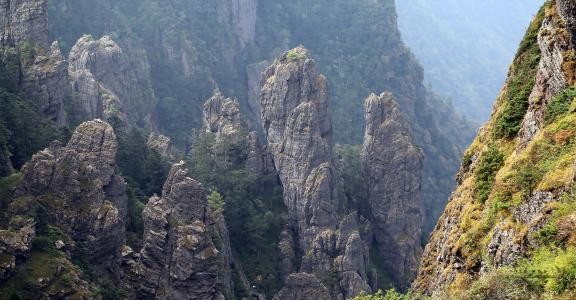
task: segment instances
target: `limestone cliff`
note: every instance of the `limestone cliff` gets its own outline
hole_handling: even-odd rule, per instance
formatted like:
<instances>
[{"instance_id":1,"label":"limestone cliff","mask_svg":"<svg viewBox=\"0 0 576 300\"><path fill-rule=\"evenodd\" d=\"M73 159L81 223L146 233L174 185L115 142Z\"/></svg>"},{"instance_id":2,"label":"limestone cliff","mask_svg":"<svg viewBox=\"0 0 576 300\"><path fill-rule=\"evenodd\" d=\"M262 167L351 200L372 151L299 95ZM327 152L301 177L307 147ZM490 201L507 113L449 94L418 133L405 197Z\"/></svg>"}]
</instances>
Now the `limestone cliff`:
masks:
<instances>
[{"instance_id":1,"label":"limestone cliff","mask_svg":"<svg viewBox=\"0 0 576 300\"><path fill-rule=\"evenodd\" d=\"M287 278L285 287L276 295L280 299L300 299L291 289L295 286L318 291L319 295L325 295L326 287L334 299L354 297L363 291L370 291L367 272L368 258L367 247L360 237L355 213L346 216L339 188L341 183L334 169L332 159L332 126L328 108L328 96L326 79L316 71L315 63L305 48L297 48L287 52L263 73L261 97L262 122L272 156L284 190L284 203L288 210L289 223L280 242L283 272ZM329 273L335 275L336 282L317 283L317 276L326 279ZM288 275L299 272L308 273L303 275ZM297 257L297 253L302 253L303 257Z\"/></svg>"},{"instance_id":2,"label":"limestone cliff","mask_svg":"<svg viewBox=\"0 0 576 300\"><path fill-rule=\"evenodd\" d=\"M384 93L379 96L372 94L365 101L366 128L362 154L362 162L368 193L368 199L371 209L371 217L374 234L375 247L387 270L397 285L406 287L416 274L422 250L420 243L420 238L422 230L423 210L420 194L422 177L423 159L422 151L413 144L407 121L401 112L391 93Z\"/></svg>"},{"instance_id":3,"label":"limestone cliff","mask_svg":"<svg viewBox=\"0 0 576 300\"><path fill-rule=\"evenodd\" d=\"M504 87L496 102L491 120L481 129L475 141L466 153L458 178L459 183L425 250L419 274L413 286L417 291L436 295L441 298L500 299L512 297L520 299L573 298L574 277L574 271L568 267L574 265L574 219L575 155L574 74L576 67L574 60L573 28L575 13L573 1L557 0L546 2L530 26L511 67Z\"/></svg>"}]
</instances>

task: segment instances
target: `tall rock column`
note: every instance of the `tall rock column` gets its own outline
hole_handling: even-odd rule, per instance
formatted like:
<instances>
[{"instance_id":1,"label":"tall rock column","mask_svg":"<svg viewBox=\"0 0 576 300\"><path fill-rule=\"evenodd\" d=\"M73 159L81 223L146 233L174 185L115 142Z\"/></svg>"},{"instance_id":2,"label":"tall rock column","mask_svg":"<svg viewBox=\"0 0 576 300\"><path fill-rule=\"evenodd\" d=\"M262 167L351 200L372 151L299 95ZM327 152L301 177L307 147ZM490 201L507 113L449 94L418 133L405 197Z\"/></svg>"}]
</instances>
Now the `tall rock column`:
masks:
<instances>
[{"instance_id":1,"label":"tall rock column","mask_svg":"<svg viewBox=\"0 0 576 300\"><path fill-rule=\"evenodd\" d=\"M224 299L217 286L225 281L218 277L225 276L225 270L220 270L221 260L220 253L217 249L210 234L212 223L208 206L206 192L200 183L188 177L185 166L183 162L174 165L169 174L163 189L162 197L155 196L150 199L143 212L144 226L144 244L134 271L136 276L133 284L139 299ZM229 249L224 249L225 253L230 253ZM230 287L230 282L222 285ZM227 236L221 238L227 241Z\"/></svg>"},{"instance_id":2,"label":"tall rock column","mask_svg":"<svg viewBox=\"0 0 576 300\"><path fill-rule=\"evenodd\" d=\"M285 288L277 295L276 299L298 299L297 295L288 291L296 286L316 291L312 294L326 295L325 289L330 290L333 299L354 297L363 291L370 291L367 281L366 267L368 263L367 247L359 236L355 214L345 215L339 189L340 181L333 166L332 151L332 126L328 109L328 96L326 79L316 71L315 62L310 58L307 50L300 47L287 52L263 73L261 96L262 112L262 122L272 156L284 190L284 201L288 210L289 226L283 234L280 244L283 274L287 279ZM317 282L311 274L323 280L322 284ZM330 282L327 278L337 279L336 284ZM294 272L302 272L308 274L297 274L287 275ZM302 253L303 257L297 257L297 253ZM301 261L301 267L295 266Z\"/></svg>"},{"instance_id":3,"label":"tall rock column","mask_svg":"<svg viewBox=\"0 0 576 300\"><path fill-rule=\"evenodd\" d=\"M365 109L366 127L362 153L362 160L364 175L367 184L368 198L371 210L374 235L374 243L377 250L392 278L401 287L407 287L416 274L422 250L420 238L422 225L422 205L420 197L420 193L423 164L423 152L413 144L407 121L401 112L391 93L384 93L379 96L372 94L365 101Z\"/></svg>"}]
</instances>

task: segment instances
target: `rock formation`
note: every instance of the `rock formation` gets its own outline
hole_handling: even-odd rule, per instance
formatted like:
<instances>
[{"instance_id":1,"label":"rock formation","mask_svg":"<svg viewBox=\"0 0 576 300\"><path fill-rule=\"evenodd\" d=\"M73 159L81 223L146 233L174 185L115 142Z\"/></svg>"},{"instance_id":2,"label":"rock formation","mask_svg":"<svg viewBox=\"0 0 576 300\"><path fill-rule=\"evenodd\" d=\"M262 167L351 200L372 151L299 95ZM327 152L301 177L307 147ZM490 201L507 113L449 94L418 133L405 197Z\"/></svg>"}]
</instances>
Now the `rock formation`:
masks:
<instances>
[{"instance_id":1,"label":"rock formation","mask_svg":"<svg viewBox=\"0 0 576 300\"><path fill-rule=\"evenodd\" d=\"M64 102L68 96L66 63L62 56L57 41L50 46L48 39L48 30L47 1L13 0L5 0L0 3L0 18L2 22L1 28L0 46L3 51L3 63L8 64L13 59L20 59L17 70L8 68L5 72L18 72L18 74L6 74L19 79L18 84L32 101L37 105L39 110L48 120L53 121L57 127L63 127L66 121L64 111ZM16 57L12 57L15 53L19 53Z\"/></svg>"},{"instance_id":2,"label":"rock formation","mask_svg":"<svg viewBox=\"0 0 576 300\"><path fill-rule=\"evenodd\" d=\"M64 108L65 102L70 95L70 90L68 85L67 64L60 51L60 47L56 41L51 45L49 53L46 56L42 55L38 55L31 64L23 68L23 88L29 97L33 99L44 116L55 123L59 127L63 127L66 123L66 118L64 112Z\"/></svg>"},{"instance_id":3,"label":"rock formation","mask_svg":"<svg viewBox=\"0 0 576 300\"><path fill-rule=\"evenodd\" d=\"M26 260L30 256L30 252L32 247L32 242L35 236L34 220L28 219L19 229L0 230L0 283L8 279L16 266L16 261Z\"/></svg>"},{"instance_id":4,"label":"rock formation","mask_svg":"<svg viewBox=\"0 0 576 300\"><path fill-rule=\"evenodd\" d=\"M408 124L395 101L391 93L384 93L379 96L372 94L365 101L366 128L362 154L362 162L368 193L368 200L371 208L375 245L379 255L397 285L406 287L416 274L422 250L420 244L420 239L422 227L422 206L420 195L423 156L421 150L414 146L411 137Z\"/></svg>"},{"instance_id":5,"label":"rock formation","mask_svg":"<svg viewBox=\"0 0 576 300\"><path fill-rule=\"evenodd\" d=\"M36 45L44 49L48 49L49 45L48 36L48 26L47 1L43 0L4 0L0 2L0 18L2 22L0 28L2 33L1 40L2 47L16 47L28 42Z\"/></svg>"},{"instance_id":6,"label":"rock formation","mask_svg":"<svg viewBox=\"0 0 576 300\"><path fill-rule=\"evenodd\" d=\"M570 23L574 27L574 16L569 14L573 5L570 1L557 1L554 8L550 9L542 24L538 34L538 45L541 54L534 86L529 98L529 108L524 118L519 136L522 142L520 146L524 146L533 139L543 126L546 106L550 101L554 95L556 95L566 87L572 85L576 79L576 75L572 70L576 65L573 57L575 49L573 41L574 28L567 28L566 24Z\"/></svg>"},{"instance_id":7,"label":"rock formation","mask_svg":"<svg viewBox=\"0 0 576 300\"><path fill-rule=\"evenodd\" d=\"M144 244L135 267L136 281L136 292L138 298L171 299L223 299L222 291L217 290L218 282L222 283L220 264L225 268L222 258L214 243L213 239L210 235L210 215L205 191L200 183L186 176L187 172L183 162L173 166L163 188L162 197L152 197L144 209ZM226 286L231 287L229 280Z\"/></svg>"},{"instance_id":8,"label":"rock formation","mask_svg":"<svg viewBox=\"0 0 576 300\"><path fill-rule=\"evenodd\" d=\"M213 134L215 138L214 149L217 150L222 145L234 142L242 148L240 158L238 151L231 153L222 153L222 157L228 165L234 161L243 163L247 169L255 174L261 175L274 173L274 169L272 164L270 155L265 151L260 143L257 133L250 130L249 126L242 118L238 101L229 98L225 98L220 92L216 92L204 105L203 116L203 126L204 134Z\"/></svg>"},{"instance_id":9,"label":"rock formation","mask_svg":"<svg viewBox=\"0 0 576 300\"><path fill-rule=\"evenodd\" d=\"M78 119L104 118L110 120L115 119L126 125L134 126L140 122L145 122L149 119L149 115L155 102L150 83L145 74L148 67L140 67L144 72L140 72L133 67L140 65L131 63L136 59L130 59L118 45L109 36L105 36L98 40L94 40L91 36L86 35L79 39L75 46L70 50L68 71L70 78L70 83L75 96L73 105ZM145 56L137 59L145 65L147 61Z\"/></svg>"},{"instance_id":10,"label":"rock formation","mask_svg":"<svg viewBox=\"0 0 576 300\"><path fill-rule=\"evenodd\" d=\"M491 120L480 130L476 139L466 153L458 178L459 185L454 192L425 249L420 270L412 288L426 294L450 293L443 297L459 299L502 298L489 293L498 292L503 296L522 299L546 297L548 292L559 298L574 298L571 289L550 291L547 285L537 289L523 281L535 278L522 273L521 265L537 266L539 262L536 253L545 252L546 259L559 261L562 251L573 255L573 245L565 239L576 227L571 220L575 213L573 207L564 211L563 204L573 202L573 191L576 184L574 162L576 150L572 143L575 137L574 127L573 96L568 97L565 108L551 110L551 106L568 87L574 84L575 64L572 30L576 13L573 1L558 0L546 2L530 26L512 66L504 88L496 102ZM510 136L498 136L497 131L504 125L509 126L520 113L521 131ZM541 278L547 278L555 267L548 265L539 268ZM508 107L526 103L525 111L517 107L513 112ZM528 91L525 95L519 90L519 86ZM507 288L514 292L513 297Z\"/></svg>"},{"instance_id":11,"label":"rock formation","mask_svg":"<svg viewBox=\"0 0 576 300\"><path fill-rule=\"evenodd\" d=\"M74 252L95 264L104 264L114 268L125 238L124 224L127 212L127 203L124 180L116 173L115 160L117 145L116 137L111 126L98 120L83 123L76 130L67 145L63 147L59 142L52 143L49 147L35 155L22 169L23 179L16 191L16 197L31 198L44 206L50 222L76 242Z\"/></svg>"},{"instance_id":12,"label":"rock formation","mask_svg":"<svg viewBox=\"0 0 576 300\"><path fill-rule=\"evenodd\" d=\"M366 268L368 258L366 246L359 237L355 214L345 217L339 189L340 181L333 166L332 157L332 128L328 107L328 96L326 79L317 70L306 49L300 47L287 52L263 73L261 97L262 111L262 122L272 156L284 190L284 203L288 210L289 223L280 243L283 269L287 278L285 289L276 296L282 299L298 299L299 295L287 290L289 285L317 290L322 285L330 290L332 298L353 297L363 291L369 291ZM314 277L333 273L337 282L334 287L319 283ZM301 259L295 257L296 253L303 253L301 266L294 265ZM289 276L289 273L305 272L307 275Z\"/></svg>"}]
</instances>

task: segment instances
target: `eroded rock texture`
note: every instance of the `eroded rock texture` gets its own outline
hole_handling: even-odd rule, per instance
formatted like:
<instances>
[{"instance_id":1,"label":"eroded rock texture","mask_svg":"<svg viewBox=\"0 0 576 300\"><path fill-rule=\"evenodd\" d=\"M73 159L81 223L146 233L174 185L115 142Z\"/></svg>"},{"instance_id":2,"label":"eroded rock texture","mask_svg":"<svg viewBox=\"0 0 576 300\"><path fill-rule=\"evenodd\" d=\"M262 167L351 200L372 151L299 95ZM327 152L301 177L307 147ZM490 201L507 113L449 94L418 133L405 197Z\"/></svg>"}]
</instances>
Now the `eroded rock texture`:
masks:
<instances>
[{"instance_id":1,"label":"eroded rock texture","mask_svg":"<svg viewBox=\"0 0 576 300\"><path fill-rule=\"evenodd\" d=\"M21 45L26 42L35 44L45 49L49 48L48 35L48 26L47 1L43 0L2 0L0 3L0 18L2 21L0 28L2 35L2 46L12 47Z\"/></svg>"},{"instance_id":2,"label":"eroded rock texture","mask_svg":"<svg viewBox=\"0 0 576 300\"><path fill-rule=\"evenodd\" d=\"M286 286L289 291L283 290L276 296L280 299L301 299L289 287L297 277L298 287L316 289L318 285L311 274L333 276L337 283L327 287L333 299L353 297L361 291L370 291L367 281L366 268L368 258L366 245L359 237L355 214L345 219L339 189L340 181L332 163L332 128L328 107L328 96L326 79L316 71L315 62L310 58L307 50L300 47L287 52L263 73L261 97L262 122L272 156L284 190L284 201L288 211L289 225L282 235L280 245L283 276L287 277ZM295 265L298 260L297 253L302 253L301 266ZM305 276L288 275L296 272L306 272Z\"/></svg>"},{"instance_id":3,"label":"eroded rock texture","mask_svg":"<svg viewBox=\"0 0 576 300\"><path fill-rule=\"evenodd\" d=\"M222 299L223 295L218 289L219 284L224 285L220 268L222 258L210 234L211 224L206 192L200 183L188 177L186 169L183 162L173 166L165 183L161 197L154 196L150 199L143 212L144 222L144 244L134 271L136 275L136 291L137 298L151 299ZM218 226L217 233L223 228ZM231 287L229 280L226 286Z\"/></svg>"},{"instance_id":4,"label":"eroded rock texture","mask_svg":"<svg viewBox=\"0 0 576 300\"><path fill-rule=\"evenodd\" d=\"M32 242L35 236L35 225L32 219L25 222L20 228L16 229L0 230L0 283L7 279L8 279L16 266L16 262L27 259L29 257L32 246Z\"/></svg>"},{"instance_id":5,"label":"eroded rock texture","mask_svg":"<svg viewBox=\"0 0 576 300\"><path fill-rule=\"evenodd\" d=\"M147 60L145 56L129 57L124 52L109 36L105 36L98 40L94 40L91 36L83 36L70 51L68 72L70 77L70 84L74 93L74 108L78 118L82 119L101 118L118 121L127 125L135 125L141 122L145 124L155 100L147 74ZM141 63L135 64L138 60Z\"/></svg>"},{"instance_id":6,"label":"eroded rock texture","mask_svg":"<svg viewBox=\"0 0 576 300\"><path fill-rule=\"evenodd\" d=\"M23 76L23 88L29 97L34 100L40 110L46 118L52 121L59 127L64 126L66 122L64 107L65 101L70 95L70 90L68 84L67 62L62 55L58 43L54 42L46 56L42 55L38 55L31 64L22 68Z\"/></svg>"},{"instance_id":7,"label":"eroded rock texture","mask_svg":"<svg viewBox=\"0 0 576 300\"><path fill-rule=\"evenodd\" d=\"M220 92L216 92L204 105L203 116L203 126L204 134L211 134L215 137L214 151L220 155L224 161L220 162L226 167L239 163L244 164L248 171L261 175L274 173L273 163L269 154L260 143L257 133L252 131L241 115L239 101L228 98L225 98ZM228 149L227 144L235 143L240 149ZM221 153L220 148L231 150L231 153Z\"/></svg>"},{"instance_id":8,"label":"eroded rock texture","mask_svg":"<svg viewBox=\"0 0 576 300\"><path fill-rule=\"evenodd\" d=\"M422 205L420 197L420 193L423 162L423 155L420 149L413 144L408 124L400 110L391 93L384 93L379 96L372 94L365 101L366 128L362 154L362 162L368 193L368 200L371 208L374 237L374 243L377 250L391 276L399 286L407 287L410 282L416 274L422 250L420 239L422 228Z\"/></svg>"},{"instance_id":9,"label":"eroded rock texture","mask_svg":"<svg viewBox=\"0 0 576 300\"><path fill-rule=\"evenodd\" d=\"M574 59L575 49L573 41L574 25L574 15L569 14L574 5L571 1L565 1L559 0L547 10L546 16L541 26L538 36L538 44L541 54L534 86L529 98L529 108L524 118L519 136L521 141L520 148L525 147L527 143L531 141L542 128L544 124L544 119L546 111L546 106L552 98L568 86L573 84L576 78L573 70L576 65Z\"/></svg>"},{"instance_id":10,"label":"eroded rock texture","mask_svg":"<svg viewBox=\"0 0 576 300\"><path fill-rule=\"evenodd\" d=\"M32 199L44 206L49 223L57 227L76 243L73 252L98 265L104 265L115 272L116 265L125 237L124 224L127 212L127 203L124 180L115 172L115 157L117 149L117 139L111 126L98 120L83 123L78 127L67 145L63 146L58 142L52 143L49 147L35 155L22 169L23 179L15 194L22 199ZM15 214L26 213L20 209L30 209L16 203L11 206Z\"/></svg>"}]
</instances>

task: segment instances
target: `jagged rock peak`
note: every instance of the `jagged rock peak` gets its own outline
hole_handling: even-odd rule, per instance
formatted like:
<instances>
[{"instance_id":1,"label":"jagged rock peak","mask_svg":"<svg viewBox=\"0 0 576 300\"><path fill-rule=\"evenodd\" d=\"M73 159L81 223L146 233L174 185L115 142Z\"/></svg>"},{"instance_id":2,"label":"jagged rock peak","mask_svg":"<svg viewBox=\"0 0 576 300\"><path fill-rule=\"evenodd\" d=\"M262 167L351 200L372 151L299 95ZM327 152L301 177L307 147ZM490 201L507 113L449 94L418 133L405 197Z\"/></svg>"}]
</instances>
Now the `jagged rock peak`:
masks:
<instances>
[{"instance_id":1,"label":"jagged rock peak","mask_svg":"<svg viewBox=\"0 0 576 300\"><path fill-rule=\"evenodd\" d=\"M332 126L328 109L328 89L325 77L318 72L314 60L309 57L309 52L305 48L299 47L285 53L271 66L264 71L262 81L261 97L262 121L264 129L273 152L280 146L284 136L284 131L290 119L303 123L305 117L311 117L314 124L309 124L319 136L325 146L321 155L329 158L332 139Z\"/></svg>"},{"instance_id":2,"label":"jagged rock peak","mask_svg":"<svg viewBox=\"0 0 576 300\"><path fill-rule=\"evenodd\" d=\"M240 111L240 106L237 100L224 97L220 92L216 92L210 99L208 99L204 105L203 114L204 117L203 122L206 131L210 133L216 133L220 138L220 135L229 136L237 133L242 128L246 127L242 121Z\"/></svg>"},{"instance_id":3,"label":"jagged rock peak","mask_svg":"<svg viewBox=\"0 0 576 300\"><path fill-rule=\"evenodd\" d=\"M305 290L318 290L321 285L314 274L336 271L337 282L332 282L327 287L330 292L328 296L335 299L341 297L351 298L363 291L367 293L371 290L367 283L366 267L368 263L367 247L359 237L356 219L343 217L340 190L341 179L334 168L332 154L332 126L329 113L327 84L324 76L318 73L314 62L306 49L299 47L287 52L263 73L261 94L262 114L262 122L273 159L283 187L285 204L288 210L289 223L287 229L282 233L280 247L283 277L286 281L286 286L276 297L281 300L301 299L302 295L293 292L294 287L301 287ZM298 253L304 254L301 259L295 257ZM301 261L301 266L295 266L295 261ZM306 274L289 275L300 271Z\"/></svg>"},{"instance_id":4,"label":"jagged rock peak","mask_svg":"<svg viewBox=\"0 0 576 300\"><path fill-rule=\"evenodd\" d=\"M63 147L59 142L54 142L46 149L36 154L22 169L23 178L16 191L16 196L41 200L52 223L77 243L73 252L96 264L103 264L113 271L117 267L116 263L125 238L124 220L127 213L127 200L124 181L115 171L115 158L118 145L113 129L110 125L100 120L94 120L82 124L76 129L67 145ZM13 211L14 214L26 213L21 211Z\"/></svg>"},{"instance_id":5,"label":"jagged rock peak","mask_svg":"<svg viewBox=\"0 0 576 300\"><path fill-rule=\"evenodd\" d=\"M76 96L74 100L75 117L82 119L102 118L108 120L120 121L123 125L132 126L141 122L149 122L149 116L156 99L151 87L147 56L141 52L133 51L128 54L109 36L104 36L98 40L88 35L83 35L71 50L69 56L69 65L68 69L71 87Z\"/></svg>"},{"instance_id":6,"label":"jagged rock peak","mask_svg":"<svg viewBox=\"0 0 576 300\"><path fill-rule=\"evenodd\" d=\"M223 299L222 293L216 290L224 270L219 269L222 260L210 234L207 200L206 192L200 183L188 177L184 162L180 162L172 167L163 189L162 197L155 196L150 199L143 212L144 226L144 241L139 260L135 265L135 276L132 284L138 297L161 299Z\"/></svg>"},{"instance_id":7,"label":"jagged rock peak","mask_svg":"<svg viewBox=\"0 0 576 300\"><path fill-rule=\"evenodd\" d=\"M0 3L0 30L2 33L2 46L15 47L27 42L37 45L46 50L49 48L48 31L48 11L47 0L2 0Z\"/></svg>"},{"instance_id":8,"label":"jagged rock peak","mask_svg":"<svg viewBox=\"0 0 576 300\"><path fill-rule=\"evenodd\" d=\"M424 158L421 150L415 146L412 140L407 122L392 94L386 92L379 96L372 94L365 101L365 109L366 127L362 153L362 160L364 176L367 183L369 203L371 208L375 246L383 263L398 287L406 288L416 274L422 250L420 240L423 217L420 195Z\"/></svg>"}]
</instances>

